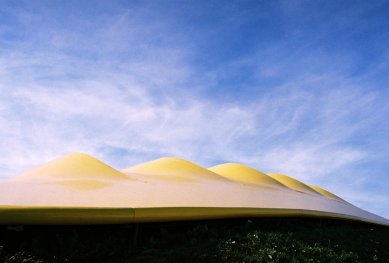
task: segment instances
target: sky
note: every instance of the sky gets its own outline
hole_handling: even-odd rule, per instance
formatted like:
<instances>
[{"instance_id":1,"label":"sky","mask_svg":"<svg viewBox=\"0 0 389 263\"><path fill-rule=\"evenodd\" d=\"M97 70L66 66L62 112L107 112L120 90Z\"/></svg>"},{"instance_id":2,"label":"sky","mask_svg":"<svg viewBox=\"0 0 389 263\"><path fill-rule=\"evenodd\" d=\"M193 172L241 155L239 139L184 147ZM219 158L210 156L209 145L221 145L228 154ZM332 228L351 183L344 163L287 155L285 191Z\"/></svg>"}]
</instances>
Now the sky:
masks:
<instances>
[{"instance_id":1,"label":"sky","mask_svg":"<svg viewBox=\"0 0 389 263\"><path fill-rule=\"evenodd\" d=\"M389 2L385 1L182 1L165 0L125 1L6 1L0 1L0 178L8 178L26 170L72 152L85 152L119 169L165 156L182 157L205 167L227 162L236 162L251 166L261 171L283 173L308 183L318 185L367 210L389 218Z\"/></svg>"}]
</instances>

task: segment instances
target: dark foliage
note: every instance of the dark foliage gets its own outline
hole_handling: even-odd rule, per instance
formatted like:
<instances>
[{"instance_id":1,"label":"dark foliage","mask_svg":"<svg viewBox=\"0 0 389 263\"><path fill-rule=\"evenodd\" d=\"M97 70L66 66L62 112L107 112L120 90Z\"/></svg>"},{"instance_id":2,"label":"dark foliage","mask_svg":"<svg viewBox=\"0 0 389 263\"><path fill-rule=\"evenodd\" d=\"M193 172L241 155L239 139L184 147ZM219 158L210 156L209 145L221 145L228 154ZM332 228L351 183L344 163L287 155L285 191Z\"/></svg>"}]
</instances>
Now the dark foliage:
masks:
<instances>
[{"instance_id":1,"label":"dark foliage","mask_svg":"<svg viewBox=\"0 0 389 263\"><path fill-rule=\"evenodd\" d=\"M281 219L268 218L266 219L245 219L133 224L122 225L72 226L33 226L15 227L1 226L0 235L0 262L10 262L38 263L45 262L389 262L389 228L374 225L335 220L285 218Z\"/></svg>"}]
</instances>

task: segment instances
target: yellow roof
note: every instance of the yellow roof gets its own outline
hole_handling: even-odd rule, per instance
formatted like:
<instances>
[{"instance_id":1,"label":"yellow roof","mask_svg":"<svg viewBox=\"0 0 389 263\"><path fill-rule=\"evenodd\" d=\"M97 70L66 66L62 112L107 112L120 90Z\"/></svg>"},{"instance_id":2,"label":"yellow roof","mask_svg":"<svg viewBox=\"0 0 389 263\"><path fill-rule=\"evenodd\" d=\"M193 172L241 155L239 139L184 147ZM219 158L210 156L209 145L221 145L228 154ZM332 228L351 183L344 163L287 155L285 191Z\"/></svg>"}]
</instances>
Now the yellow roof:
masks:
<instances>
[{"instance_id":1,"label":"yellow roof","mask_svg":"<svg viewBox=\"0 0 389 263\"><path fill-rule=\"evenodd\" d=\"M58 159L9 179L0 181L0 223L7 224L70 224L119 223L176 220L183 220L242 217L281 216L305 216L339 218L369 222L389 226L389 220L360 209L342 200L331 193L315 186L308 186L290 177L279 175L267 175L247 166L236 164L224 164L207 169L185 160L177 158L163 158L125 169L121 172L86 154L76 153Z\"/></svg>"},{"instance_id":2,"label":"yellow roof","mask_svg":"<svg viewBox=\"0 0 389 263\"><path fill-rule=\"evenodd\" d=\"M285 175L281 174L269 173L268 175L282 184L291 189L297 191L305 193L317 195L318 194L320 194L307 185L295 179Z\"/></svg>"},{"instance_id":3,"label":"yellow roof","mask_svg":"<svg viewBox=\"0 0 389 263\"><path fill-rule=\"evenodd\" d=\"M307 186L308 186L317 192L326 197L336 200L341 201L345 201L336 195L324 189L317 186L307 184Z\"/></svg>"},{"instance_id":4,"label":"yellow roof","mask_svg":"<svg viewBox=\"0 0 389 263\"><path fill-rule=\"evenodd\" d=\"M16 176L13 178L16 180L57 179L105 179L130 179L129 177L95 158L83 153L73 153L50 162L37 168L31 170Z\"/></svg>"},{"instance_id":5,"label":"yellow roof","mask_svg":"<svg viewBox=\"0 0 389 263\"><path fill-rule=\"evenodd\" d=\"M231 180L243 183L254 184L262 184L274 186L278 187L282 187L284 185L279 182L266 174L259 171L250 167L241 164L231 163L226 163L211 167L209 170Z\"/></svg>"},{"instance_id":6,"label":"yellow roof","mask_svg":"<svg viewBox=\"0 0 389 263\"><path fill-rule=\"evenodd\" d=\"M153 175L154 178L157 179L176 181L181 181L190 180L194 178L205 179L222 180L223 178L219 175L194 163L188 161L180 158L172 157L166 157L144 163L131 167L124 169L123 172L129 174L134 174ZM150 178L151 176L147 177Z\"/></svg>"}]
</instances>

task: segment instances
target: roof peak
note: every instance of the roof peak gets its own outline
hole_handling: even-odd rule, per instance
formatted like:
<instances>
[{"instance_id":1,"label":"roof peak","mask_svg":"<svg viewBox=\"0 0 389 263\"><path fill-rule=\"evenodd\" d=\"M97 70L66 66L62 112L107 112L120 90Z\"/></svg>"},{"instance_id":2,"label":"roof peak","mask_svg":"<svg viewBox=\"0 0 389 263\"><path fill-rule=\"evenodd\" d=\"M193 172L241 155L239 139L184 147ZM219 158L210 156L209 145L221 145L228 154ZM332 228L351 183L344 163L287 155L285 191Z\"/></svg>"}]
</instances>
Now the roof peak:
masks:
<instances>
[{"instance_id":1,"label":"roof peak","mask_svg":"<svg viewBox=\"0 0 389 263\"><path fill-rule=\"evenodd\" d=\"M25 172L17 176L15 179L23 178L26 179L38 179L42 178L59 179L78 179L82 178L115 179L124 179L129 177L94 157L85 153L79 152L75 152L53 160L45 164Z\"/></svg>"}]
</instances>

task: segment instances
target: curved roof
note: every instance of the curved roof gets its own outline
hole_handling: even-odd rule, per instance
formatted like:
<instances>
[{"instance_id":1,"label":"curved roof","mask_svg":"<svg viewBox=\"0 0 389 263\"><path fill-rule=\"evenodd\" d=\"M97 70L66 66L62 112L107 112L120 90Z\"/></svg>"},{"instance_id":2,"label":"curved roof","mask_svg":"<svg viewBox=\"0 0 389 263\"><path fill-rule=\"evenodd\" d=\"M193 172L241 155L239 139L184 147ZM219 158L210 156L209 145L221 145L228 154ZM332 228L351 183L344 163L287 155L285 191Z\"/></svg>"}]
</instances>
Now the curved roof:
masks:
<instances>
[{"instance_id":1,"label":"curved roof","mask_svg":"<svg viewBox=\"0 0 389 263\"><path fill-rule=\"evenodd\" d=\"M86 154L76 153L55 160L10 179L0 181L0 223L7 224L69 224L118 223L219 218L275 216L304 216L338 218L361 221L389 226L389 220L363 210L339 199L331 193L315 186L309 186L288 176L273 174L269 176L250 167L237 164L224 164L207 169L185 160L177 158L163 158L125 169L121 172Z\"/></svg>"},{"instance_id":2,"label":"curved roof","mask_svg":"<svg viewBox=\"0 0 389 263\"><path fill-rule=\"evenodd\" d=\"M287 187L293 190L305 193L317 195L318 194L320 194L307 185L291 177L281 174L269 173L268 175Z\"/></svg>"},{"instance_id":3,"label":"curved roof","mask_svg":"<svg viewBox=\"0 0 389 263\"><path fill-rule=\"evenodd\" d=\"M130 179L129 177L108 165L89 155L76 152L78 153L73 153L47 163L47 164L41 166L18 175L13 178L16 180L57 179L103 179Z\"/></svg>"},{"instance_id":4,"label":"curved roof","mask_svg":"<svg viewBox=\"0 0 389 263\"><path fill-rule=\"evenodd\" d=\"M317 186L307 184L307 186L308 186L317 192L326 197L329 198L340 201L344 201L343 199L332 193L324 189Z\"/></svg>"},{"instance_id":5,"label":"curved roof","mask_svg":"<svg viewBox=\"0 0 389 263\"><path fill-rule=\"evenodd\" d=\"M228 179L239 182L243 183L254 184L262 184L280 187L285 186L279 182L266 174L259 171L250 167L241 164L233 163L225 163L208 168L209 170L218 174Z\"/></svg>"},{"instance_id":6,"label":"curved roof","mask_svg":"<svg viewBox=\"0 0 389 263\"><path fill-rule=\"evenodd\" d=\"M121 170L125 173L130 174L136 174L138 173L152 175L156 175L155 178L177 181L185 180L186 177L192 177L206 179L214 179L218 180L223 179L221 176L209 170L189 161L180 158L174 157L165 157L134 166Z\"/></svg>"}]
</instances>

